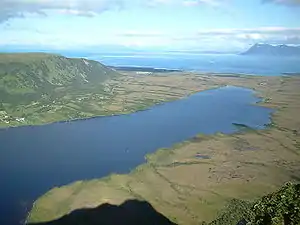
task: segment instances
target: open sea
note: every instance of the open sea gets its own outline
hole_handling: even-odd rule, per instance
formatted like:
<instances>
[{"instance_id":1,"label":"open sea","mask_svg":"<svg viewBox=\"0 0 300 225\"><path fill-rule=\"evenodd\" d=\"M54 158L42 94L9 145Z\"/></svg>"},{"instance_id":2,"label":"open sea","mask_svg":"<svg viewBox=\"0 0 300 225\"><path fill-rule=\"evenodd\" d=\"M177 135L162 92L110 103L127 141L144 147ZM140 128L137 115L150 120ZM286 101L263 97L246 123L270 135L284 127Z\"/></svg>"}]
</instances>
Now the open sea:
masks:
<instances>
[{"instance_id":1,"label":"open sea","mask_svg":"<svg viewBox=\"0 0 300 225\"><path fill-rule=\"evenodd\" d=\"M187 54L179 53L181 54L169 53L162 54L128 53L101 53L103 54L81 55L70 55L73 57L84 57L90 59L99 61L105 65L114 66L134 66L158 68L173 69L178 69L188 71L223 73L231 73L248 74L268 76L278 76L284 73L300 73L300 57L287 57L265 56L248 56L233 54ZM66 56L70 56L67 53Z\"/></svg>"}]
</instances>

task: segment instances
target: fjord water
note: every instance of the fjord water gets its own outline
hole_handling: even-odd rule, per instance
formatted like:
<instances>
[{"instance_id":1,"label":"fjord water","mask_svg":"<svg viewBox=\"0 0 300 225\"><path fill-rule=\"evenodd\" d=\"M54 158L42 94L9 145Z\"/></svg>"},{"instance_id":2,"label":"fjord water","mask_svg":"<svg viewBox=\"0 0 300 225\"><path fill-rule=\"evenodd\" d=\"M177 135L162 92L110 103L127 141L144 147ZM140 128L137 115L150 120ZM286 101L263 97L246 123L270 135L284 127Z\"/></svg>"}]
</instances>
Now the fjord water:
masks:
<instances>
[{"instance_id":1,"label":"fjord water","mask_svg":"<svg viewBox=\"0 0 300 225\"><path fill-rule=\"evenodd\" d=\"M114 66L135 66L148 67L172 69L178 69L186 71L208 72L223 73L238 73L258 75L269 76L276 76L281 75L284 73L300 73L300 57L287 57L265 56L249 56L234 54L194 54L186 53L176 54L172 53L166 54L147 54L135 53L137 54L129 53L125 54L117 53L111 54L91 55L86 55L87 58L97 60L107 65Z\"/></svg>"},{"instance_id":2,"label":"fjord water","mask_svg":"<svg viewBox=\"0 0 300 225\"><path fill-rule=\"evenodd\" d=\"M104 117L38 126L29 126L16 128L0 129L0 175L1 179L0 194L0 224L11 225L17 225L26 215L33 201L53 187L67 184L74 181L98 178L114 173L125 173L144 162L144 157L147 153L154 152L157 148L167 147L192 137L199 133L212 134L217 132L230 133L237 131L233 123L243 124L256 129L263 129L265 124L269 123L272 110L255 105L258 100L251 90L234 87L225 87L217 89L201 92L184 99L155 106L147 110L125 115Z\"/></svg>"}]
</instances>

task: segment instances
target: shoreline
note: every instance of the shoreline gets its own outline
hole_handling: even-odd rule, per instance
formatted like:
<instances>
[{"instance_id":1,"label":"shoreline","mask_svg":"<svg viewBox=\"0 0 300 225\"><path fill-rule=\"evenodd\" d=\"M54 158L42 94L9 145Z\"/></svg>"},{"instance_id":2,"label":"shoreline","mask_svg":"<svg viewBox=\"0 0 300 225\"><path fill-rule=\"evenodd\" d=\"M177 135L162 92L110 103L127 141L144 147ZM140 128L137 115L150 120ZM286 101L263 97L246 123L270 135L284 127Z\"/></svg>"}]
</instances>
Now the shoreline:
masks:
<instances>
[{"instance_id":1,"label":"shoreline","mask_svg":"<svg viewBox=\"0 0 300 225\"><path fill-rule=\"evenodd\" d=\"M129 176L133 175L138 172L144 168L150 167L153 165L153 161L155 161L155 157L159 157L161 154L165 154L170 155L175 153L178 148L183 147L192 143L196 140L197 141L204 139L205 140L212 140L217 137L222 137L224 136L233 137L236 135L252 132L267 131L274 128L270 127L273 123L273 115L277 110L269 106L264 106L263 104L265 99L263 95L253 88L242 86L232 86L237 87L245 89L251 90L252 94L259 100L252 104L256 106L260 106L268 108L273 109L273 112L270 112L269 120L270 120L268 124L265 124L263 128L259 129L247 127L241 129L237 128L237 131L229 133L217 132L210 134L206 134L200 133L192 137L181 142L174 143L169 147L156 149L151 153L144 155L144 162L140 164L128 172L126 173L110 173L105 176L98 178L83 180L79 180L72 182L68 184L57 187L54 187L34 201L31 209L26 220L30 219L31 214L34 207L36 207L38 200L46 195L53 190L71 186L79 183L84 185L85 183L100 182L104 182L108 181L112 179L116 176ZM231 85L221 85L221 86L214 88L203 90L204 91L216 89ZM194 94L201 93L199 92L190 94L179 99L175 100L176 101L180 100ZM163 102L158 104L164 104L168 102ZM232 123L233 127L236 124ZM149 110L151 107L147 109L144 110ZM113 115L116 116L121 116L119 115Z\"/></svg>"},{"instance_id":2,"label":"shoreline","mask_svg":"<svg viewBox=\"0 0 300 225\"><path fill-rule=\"evenodd\" d=\"M261 94L258 94L256 88L250 86L239 84L231 83L230 79L245 79L258 80L266 78L266 79L271 77L242 74L232 74L216 73L208 74L204 73L190 74L184 74L188 71L183 71L178 73L182 76L183 80L192 77L198 78L216 79L220 78L222 79L229 80L228 83L210 84L210 81L206 86L204 83L204 87L199 88L196 90L189 90L187 94L180 94L172 99L165 99L161 101L159 100L150 104L146 103L141 109L139 105L133 106L133 109L127 111L123 111L117 110L114 113L113 111L102 114L96 114L92 116L81 117L77 118L60 120L56 120L47 122L27 123L23 124L22 123L18 124L4 124L0 125L0 130L10 129L22 127L30 127L50 125L52 124L73 122L98 118L105 117L115 116L126 115L142 111L148 110L158 105L178 100L183 99L197 93L214 89L221 88L225 86L231 86L244 88L254 90L254 95L259 98L261 97ZM162 75L159 73L154 73L154 75L145 75L148 77L155 79ZM166 72L167 73L163 73L162 77L167 77L171 79L174 77L170 75L164 75L166 74L175 73L179 72ZM138 80L143 78L143 76L138 76L137 79ZM123 78L128 78L129 74L127 76L123 74ZM142 104L146 100L141 99ZM285 77L291 77L290 75ZM263 102L265 99L262 99Z\"/></svg>"},{"instance_id":3,"label":"shoreline","mask_svg":"<svg viewBox=\"0 0 300 225\"><path fill-rule=\"evenodd\" d=\"M162 154L166 154L171 155L179 148L194 142L196 138L196 141L206 140L211 140L217 137L221 137L225 136L232 137L236 135L243 134L250 132L263 131L267 131L271 128L266 125L263 129L247 128L244 130L240 129L235 132L229 133L218 132L211 134L207 134L199 133L192 137L181 142L174 143L169 147L164 147L154 150L154 152L144 155L144 162L140 164L126 173L115 173L113 172L105 176L98 178L82 180L77 180L62 186L54 187L52 188L44 194L39 197L34 201L33 201L31 210L27 213L26 222L22 225L27 225L29 220L32 213L32 209L37 205L37 201L45 196L50 192L56 189L58 189L72 186L80 183L81 184L96 182L106 182L110 180L116 176L128 176L133 175L141 170L146 167L152 167L155 163L153 158L158 157Z\"/></svg>"},{"instance_id":4,"label":"shoreline","mask_svg":"<svg viewBox=\"0 0 300 225\"><path fill-rule=\"evenodd\" d=\"M182 142L176 143L167 148L157 149L153 152L145 155L145 162L125 174L112 173L102 178L74 182L52 189L35 200L35 205L31 210L31 217L29 221L33 222L50 221L74 210L86 207L91 208L95 207L106 202L120 204L127 199L139 196L151 204L168 218L179 224L198 224L202 221L210 222L222 208L228 200L234 198L251 201L278 188L285 182L295 179L300 169L300 141L295 130L300 122L300 118L291 115L298 115L298 106L294 104L300 97L298 90L300 79L294 78L286 80L282 83L279 79L271 80L267 88L249 81L249 87L262 100L252 104L274 109L269 118L270 122L263 130L258 129L242 129L230 134L216 133L209 135L200 134ZM195 154L200 151L201 155L208 155L211 159L195 159ZM65 205L58 210L54 209L59 205ZM92 197L86 194L92 192ZM217 197L212 193L218 193ZM186 209L189 213L183 213ZM199 202L198 198L203 200Z\"/></svg>"},{"instance_id":5,"label":"shoreline","mask_svg":"<svg viewBox=\"0 0 300 225\"><path fill-rule=\"evenodd\" d=\"M46 123L32 124L27 124L15 126L0 127L0 132L3 128L3 130L7 129L11 129L25 127L29 127L44 126L51 125L59 123L69 123L79 121L91 120L92 119L107 117L115 117L124 115L128 115L140 112L149 110L154 107L160 105L170 102L177 101L185 98L190 96L191 95L187 96L184 96L175 100L161 102L159 103L154 103L154 104L149 106L145 106L145 108L132 111L128 111L128 112L104 115L97 115L89 117L81 118L76 118L69 120L63 120ZM192 93L194 94L202 92L203 91L198 91L200 92ZM212 89L208 89L206 90L202 90L205 91L210 90Z\"/></svg>"},{"instance_id":6,"label":"shoreline","mask_svg":"<svg viewBox=\"0 0 300 225\"><path fill-rule=\"evenodd\" d=\"M267 78L261 77L257 78L251 77L244 78L238 77L233 79L229 79L224 77L217 77L207 78L207 82L205 77L197 77L187 76L181 81L186 82L191 81L197 83L199 79L203 81L204 86L196 86L196 88L185 89L189 94L186 93L177 95L176 99L169 100L151 104L144 109L132 112L114 115L107 115L110 116L120 116L125 114L134 113L141 111L149 110L153 107L159 105L189 97L191 95L207 90L220 88L226 86L232 86L251 90L250 94L255 96L256 100L249 104L274 109L269 115L269 123L264 126L263 130L258 128L249 129L247 128L237 129L237 131L229 134L217 132L209 135L199 134L182 142L175 143L168 148L158 149L151 153L144 156L145 161L143 162L135 168L126 173L120 174L112 173L102 177L89 180L88 179L76 181L50 190L35 200L26 218L26 222L30 221L30 217L35 216L37 212L35 209L43 208L39 199L47 198L47 194L59 192L60 189L64 189L78 184L84 188L92 182L99 182L103 184L109 184L114 183L113 181L119 177L124 177L121 179L126 179L129 177L135 177L145 170L146 171L151 170L154 165L156 169L156 160L162 155L167 158L173 154L177 154L177 149L188 147L190 144L195 142L209 139L214 142L215 140L220 138L225 141L228 137L233 138L241 134L245 134L248 135L252 133L259 135L266 131L265 135L280 128L277 118L277 113L282 114L279 110L280 106L276 104L276 100L281 103L280 98L279 100L274 97L270 102L268 97L273 96L273 92L282 95L281 91L277 93L276 86L279 91L281 87L276 84L280 82L280 78ZM82 118L70 121L72 122L79 120L84 120L98 118L104 116L96 116L94 117ZM266 80L267 86L261 85L261 81ZM170 89L171 96L173 97L176 92ZM178 167L186 164L179 161ZM64 123L69 121L60 121L54 123ZM139 78L137 84L143 84ZM170 79L166 77L161 77L167 81ZM272 89L271 93L266 89ZM151 89L149 90L154 90L150 83ZM112 187L113 192L116 187ZM274 85L275 83L275 89L273 90ZM288 79L284 81L289 81ZM175 82L177 84L176 79Z\"/></svg>"},{"instance_id":7,"label":"shoreline","mask_svg":"<svg viewBox=\"0 0 300 225\"><path fill-rule=\"evenodd\" d=\"M224 87L229 85L221 85L217 87L208 87L208 88L204 90L200 90L186 95L173 100L165 101L154 103L150 105L140 109L129 111L122 113L115 113L104 115L98 115L87 117L80 118L76 118L69 120L63 120L46 123L28 124L13 126L7 126L1 127L0 125L0 130L13 129L27 127L31 127L44 126L51 125L59 123L69 123L94 119L106 117L115 117L124 115L128 115L144 111L150 110L154 107L157 106L176 101L182 100L191 96L195 94L200 93L206 91L217 89ZM255 91L251 88L243 87L241 85L241 88L243 88ZM232 86L235 87L239 87L239 86Z\"/></svg>"}]
</instances>

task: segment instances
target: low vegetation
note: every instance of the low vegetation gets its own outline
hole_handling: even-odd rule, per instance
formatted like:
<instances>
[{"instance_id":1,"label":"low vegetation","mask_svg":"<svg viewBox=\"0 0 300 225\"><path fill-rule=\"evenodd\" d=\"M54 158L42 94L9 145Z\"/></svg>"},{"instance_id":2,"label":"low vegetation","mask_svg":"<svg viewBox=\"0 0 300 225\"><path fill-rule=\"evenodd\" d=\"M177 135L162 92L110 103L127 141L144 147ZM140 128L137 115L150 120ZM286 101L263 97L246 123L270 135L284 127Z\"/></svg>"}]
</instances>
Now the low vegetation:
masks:
<instances>
[{"instance_id":1,"label":"low vegetation","mask_svg":"<svg viewBox=\"0 0 300 225\"><path fill-rule=\"evenodd\" d=\"M239 200L235 199L230 202L222 211L220 216L215 220L207 225L234 225L238 224L253 225L277 225L281 224L286 225L300 225L300 184L287 183L281 188L279 190L265 196L253 203Z\"/></svg>"},{"instance_id":2,"label":"low vegetation","mask_svg":"<svg viewBox=\"0 0 300 225\"><path fill-rule=\"evenodd\" d=\"M76 58L72 59L57 55L38 53L16 53L14 54L0 54L0 127L37 124L87 117L106 113L101 104L113 95L111 87L108 87L103 83L108 80L118 78L120 74L106 67L98 62L89 60Z\"/></svg>"},{"instance_id":3,"label":"low vegetation","mask_svg":"<svg viewBox=\"0 0 300 225\"><path fill-rule=\"evenodd\" d=\"M0 128L4 127L45 124L60 121L66 121L107 115L124 114L146 109L156 104L181 98L196 92L229 84L254 87L266 84L266 78L233 74L220 74L216 75L198 74L177 71L169 72L155 72L150 75L139 74L135 71L115 71L95 61L77 58L66 58L62 56L42 53L20 53L16 54L0 54ZM272 83L274 79L268 78L268 82Z\"/></svg>"},{"instance_id":4,"label":"low vegetation","mask_svg":"<svg viewBox=\"0 0 300 225\"><path fill-rule=\"evenodd\" d=\"M51 221L80 208L95 207L106 202L113 204L120 204L128 199L140 199L148 202L158 211L177 224L198 224L202 222L217 224L234 224L238 222L248 222L254 224L263 224L266 218L272 217L272 224L280 224L284 218L285 212L296 212L288 216L297 222L297 202L292 202L288 199L296 199L299 186L286 186L276 194L262 198L263 196L275 191L287 182L300 182L300 116L298 118L300 97L300 77L260 77L194 76L189 74L178 76L173 73L172 77L163 75L126 78L128 82L119 85L131 94L123 94L118 90L112 101L117 102L125 96L134 99L142 98L152 93L159 93L163 91L181 96L198 90L210 88L215 86L234 85L255 89L262 100L259 105L276 109L272 116L272 124L264 130L250 130L237 124L241 128L239 132L231 135L220 134L210 135L201 135L179 144L169 149L162 149L146 156L148 162L138 167L130 173L122 175L114 174L102 179L78 182L58 188L54 188L36 201L28 218L29 222ZM290 193L286 202L281 200L282 193ZM250 208L254 216L246 217L249 213ZM194 157L199 154L207 157Z\"/></svg>"}]
</instances>

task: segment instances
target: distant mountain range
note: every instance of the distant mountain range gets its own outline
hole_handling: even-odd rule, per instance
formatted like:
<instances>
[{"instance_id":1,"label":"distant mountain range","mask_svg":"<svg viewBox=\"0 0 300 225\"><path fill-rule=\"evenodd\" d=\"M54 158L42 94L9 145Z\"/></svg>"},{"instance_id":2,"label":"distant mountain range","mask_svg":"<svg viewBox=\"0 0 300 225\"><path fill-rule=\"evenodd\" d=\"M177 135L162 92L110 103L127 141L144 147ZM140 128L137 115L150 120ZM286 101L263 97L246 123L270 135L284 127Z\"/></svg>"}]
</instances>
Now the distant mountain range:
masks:
<instances>
[{"instance_id":1,"label":"distant mountain range","mask_svg":"<svg viewBox=\"0 0 300 225\"><path fill-rule=\"evenodd\" d=\"M241 55L259 55L278 56L299 56L300 58L300 46L296 46L280 45L275 45L277 46L266 44L255 44L249 49L245 52L241 53Z\"/></svg>"}]
</instances>

